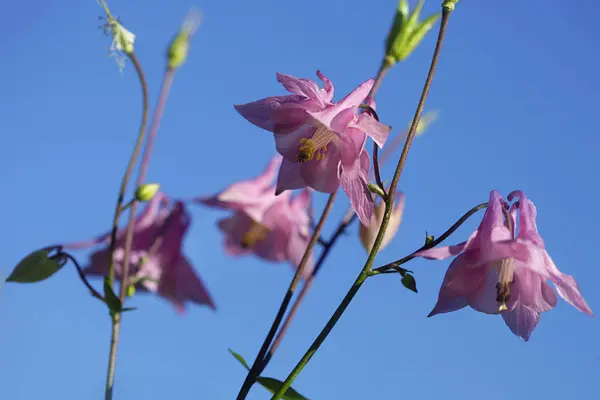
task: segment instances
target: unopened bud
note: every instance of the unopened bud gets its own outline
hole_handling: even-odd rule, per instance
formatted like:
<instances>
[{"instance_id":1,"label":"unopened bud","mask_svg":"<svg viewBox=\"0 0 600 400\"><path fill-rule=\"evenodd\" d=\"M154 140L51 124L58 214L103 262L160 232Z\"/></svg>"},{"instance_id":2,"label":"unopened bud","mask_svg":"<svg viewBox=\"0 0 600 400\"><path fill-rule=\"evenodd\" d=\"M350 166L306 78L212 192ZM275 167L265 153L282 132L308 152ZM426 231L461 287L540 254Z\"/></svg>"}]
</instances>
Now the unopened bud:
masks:
<instances>
[{"instance_id":1,"label":"unopened bud","mask_svg":"<svg viewBox=\"0 0 600 400\"><path fill-rule=\"evenodd\" d=\"M442 6L442 7L448 11L453 11L455 7L456 3L460 0L444 0Z\"/></svg>"},{"instance_id":2,"label":"unopened bud","mask_svg":"<svg viewBox=\"0 0 600 400\"><path fill-rule=\"evenodd\" d=\"M136 290L134 285L129 285L127 288L126 293L127 297L133 297L135 294Z\"/></svg>"},{"instance_id":3,"label":"unopened bud","mask_svg":"<svg viewBox=\"0 0 600 400\"><path fill-rule=\"evenodd\" d=\"M135 198L137 201L146 202L151 200L155 196L159 189L160 185L156 183L151 184L145 184L138 187L135 193Z\"/></svg>"},{"instance_id":4,"label":"unopened bud","mask_svg":"<svg viewBox=\"0 0 600 400\"><path fill-rule=\"evenodd\" d=\"M366 251L370 252L375 242L375 240L378 234L385 211L385 204L382 200L375 207L369 226L359 225L359 237L362 244ZM404 193L398 192L396 196L396 204L392 212L383 240L380 247L380 250L389 244L397 232L401 223L404 208L405 198Z\"/></svg>"},{"instance_id":5,"label":"unopened bud","mask_svg":"<svg viewBox=\"0 0 600 400\"><path fill-rule=\"evenodd\" d=\"M167 64L169 69L179 68L186 60L189 48L189 44L191 37L197 29L201 20L201 14L196 10L190 11L185 19L179 32L171 43L167 51Z\"/></svg>"},{"instance_id":6,"label":"unopened bud","mask_svg":"<svg viewBox=\"0 0 600 400\"><path fill-rule=\"evenodd\" d=\"M382 198L385 198L385 194L382 189L378 184L368 183L367 186L370 192L376 194Z\"/></svg>"}]
</instances>

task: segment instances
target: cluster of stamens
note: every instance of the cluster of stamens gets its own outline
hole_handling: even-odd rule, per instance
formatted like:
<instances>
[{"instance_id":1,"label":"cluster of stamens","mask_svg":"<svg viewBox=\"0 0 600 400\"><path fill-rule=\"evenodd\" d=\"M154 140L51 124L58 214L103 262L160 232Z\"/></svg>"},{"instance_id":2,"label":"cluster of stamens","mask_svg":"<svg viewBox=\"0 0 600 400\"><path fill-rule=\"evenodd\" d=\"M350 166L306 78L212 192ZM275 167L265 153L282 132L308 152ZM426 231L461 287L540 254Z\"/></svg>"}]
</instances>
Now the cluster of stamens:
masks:
<instances>
[{"instance_id":1,"label":"cluster of stamens","mask_svg":"<svg viewBox=\"0 0 600 400\"><path fill-rule=\"evenodd\" d=\"M498 282L496 286L497 291L497 295L496 300L499 304L498 312L509 310L507 304L510 298L511 290L511 286L514 281L514 267L515 261L511 258L506 258L501 261L499 267L499 273Z\"/></svg>"},{"instance_id":2,"label":"cluster of stamens","mask_svg":"<svg viewBox=\"0 0 600 400\"><path fill-rule=\"evenodd\" d=\"M296 161L303 163L312 160L315 156L316 152L316 160L321 160L325 158L327 150L327 145L324 145L319 148L316 147L314 141L311 139L304 138L299 140L302 146L300 146Z\"/></svg>"},{"instance_id":3,"label":"cluster of stamens","mask_svg":"<svg viewBox=\"0 0 600 400\"><path fill-rule=\"evenodd\" d=\"M264 240L266 236L269 231L269 229L263 225L253 220L251 225L247 232L243 235L240 242L240 246L245 249L251 248L255 244L260 241Z\"/></svg>"},{"instance_id":4,"label":"cluster of stamens","mask_svg":"<svg viewBox=\"0 0 600 400\"><path fill-rule=\"evenodd\" d=\"M317 162L325 158L327 151L327 145L337 138L336 134L321 124L316 130L311 138L304 138L300 139L300 145L296 159L297 162L304 163L312 160L316 157Z\"/></svg>"}]
</instances>

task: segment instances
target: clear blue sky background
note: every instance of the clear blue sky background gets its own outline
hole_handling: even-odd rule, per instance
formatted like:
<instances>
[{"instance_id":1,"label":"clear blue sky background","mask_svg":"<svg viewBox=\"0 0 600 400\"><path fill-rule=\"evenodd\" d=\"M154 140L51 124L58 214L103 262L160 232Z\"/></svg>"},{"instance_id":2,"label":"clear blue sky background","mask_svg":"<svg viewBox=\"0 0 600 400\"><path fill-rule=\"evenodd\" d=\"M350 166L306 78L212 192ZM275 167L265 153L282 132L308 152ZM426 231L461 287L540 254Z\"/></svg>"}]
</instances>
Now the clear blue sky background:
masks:
<instances>
[{"instance_id":1,"label":"clear blue sky background","mask_svg":"<svg viewBox=\"0 0 600 400\"><path fill-rule=\"evenodd\" d=\"M399 258L421 245L425 230L438 235L474 204L487 200L489 190L524 189L538 205L540 228L552 257L562 271L574 275L594 312L600 312L597 228L600 217L597 205L600 94L597 17L600 4L595 1L462 1L452 19L427 108L440 110L440 119L415 143L400 185L407 195L405 220L395 240L378 256L379 264ZM148 176L172 196L186 197L215 192L231 182L257 174L275 150L271 136L241 119L231 105L285 92L274 79L277 71L311 79L318 68L333 80L338 98L376 73L396 0L362 2L349 0L255 1L111 1L112 10L137 37L136 50L146 72L154 105L164 65L164 50L190 7L198 6L206 16L184 67L177 73ZM101 9L94 0L56 2L25 0L2 3L1 32L0 158L1 206L4 212L0 234L0 272L4 277L27 252L51 243L84 239L108 229L118 185L136 134L140 115L140 91L132 65L127 65L123 77L105 51L110 42L97 27ZM396 276L378 277L369 280L326 342L294 385L300 392L313 399L436 398L472 400L600 398L600 324L561 301L555 310L545 314L528 344L512 335L500 317L485 316L468 309L427 319L448 263L417 260L408 266L415 271L420 294L405 290ZM126 315L118 361L115 399L188 399L229 400L235 397L246 371L226 352L230 346L252 361L293 274L288 265L269 265L252 258L233 259L224 255L215 221L225 213L193 207L193 225L185 247L217 302L218 312L192 306L184 318L154 296L142 296L131 302L140 310ZM88 295L70 266L48 281L32 286L4 285L0 295L0 397L7 399L102 399L111 323L103 306ZM285 378L331 314L357 274L366 255L357 239L355 225L331 256L265 375ZM433 49L433 33L409 59L389 73L378 96L378 112L399 133L412 117ZM326 232L330 232L348 203L341 196ZM474 219L448 242L462 241L476 224ZM256 386L248 399L268 399L267 392ZM424 13L437 12L440 0L429 0ZM316 195L319 209L325 195Z\"/></svg>"}]
</instances>

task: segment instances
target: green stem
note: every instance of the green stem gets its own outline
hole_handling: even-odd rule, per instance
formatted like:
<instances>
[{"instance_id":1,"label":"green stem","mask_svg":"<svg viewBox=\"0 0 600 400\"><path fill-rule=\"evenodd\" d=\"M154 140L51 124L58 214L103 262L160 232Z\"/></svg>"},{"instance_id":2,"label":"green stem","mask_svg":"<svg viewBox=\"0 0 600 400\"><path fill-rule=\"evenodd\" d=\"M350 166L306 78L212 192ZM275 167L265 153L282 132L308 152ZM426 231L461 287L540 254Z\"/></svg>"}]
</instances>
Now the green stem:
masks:
<instances>
[{"instance_id":1,"label":"green stem","mask_svg":"<svg viewBox=\"0 0 600 400\"><path fill-rule=\"evenodd\" d=\"M337 192L333 192L330 196L317 225L310 239L301 261L292 280L275 318L265 339L249 371L237 396L237 400L242 400L246 398L251 388L266 365L264 360L268 350L282 321L289 304L299 282L303 270L310 257L311 252L313 248L318 241L326 220L332 208Z\"/></svg>"},{"instance_id":2,"label":"green stem","mask_svg":"<svg viewBox=\"0 0 600 400\"><path fill-rule=\"evenodd\" d=\"M467 212L445 232L441 236L434 240L425 244L420 248L409 255L391 263L389 263L380 267L373 269L370 275L377 275L398 267L403 264L415 258L415 253L435 247L444 241L475 213L487 207L489 203L481 203L471 209Z\"/></svg>"},{"instance_id":3,"label":"green stem","mask_svg":"<svg viewBox=\"0 0 600 400\"><path fill-rule=\"evenodd\" d=\"M445 32L451 11L443 7L441 24L435 49L425 84L409 131L403 151L396 167L385 204L386 204L384 215L377 237L363 268L350 289L330 319L305 354L283 383L278 392L273 395L271 400L276 400L281 398L316 352L334 327L364 282L372 271L371 269L384 237L385 233L393 208L395 193L408 153L416 132L417 128L431 85L438 61Z\"/></svg>"},{"instance_id":4,"label":"green stem","mask_svg":"<svg viewBox=\"0 0 600 400\"><path fill-rule=\"evenodd\" d=\"M122 180L112 224L111 239L109 249L109 281L112 288L115 276L114 253L116 246L116 236L120 217L123 210L122 206L124 199L126 189L141 148L145 134L148 115L148 93L147 84L140 64L134 53L129 53L128 56L135 68L141 84L143 105L142 119L136 143ZM112 328L107 375L105 390L105 400L111 400L113 395L113 390L117 347L120 328L120 315L112 315ZM107 6L102 1L103 6Z\"/></svg>"}]
</instances>

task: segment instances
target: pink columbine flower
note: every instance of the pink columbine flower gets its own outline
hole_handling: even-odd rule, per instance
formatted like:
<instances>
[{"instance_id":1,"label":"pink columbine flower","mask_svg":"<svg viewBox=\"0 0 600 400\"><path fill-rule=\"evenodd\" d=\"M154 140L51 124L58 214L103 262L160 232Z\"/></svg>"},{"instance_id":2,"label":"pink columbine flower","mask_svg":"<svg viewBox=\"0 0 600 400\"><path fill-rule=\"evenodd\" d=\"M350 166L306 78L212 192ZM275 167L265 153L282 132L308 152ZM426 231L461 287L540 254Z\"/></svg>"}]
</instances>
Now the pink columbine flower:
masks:
<instances>
[{"instance_id":1,"label":"pink columbine flower","mask_svg":"<svg viewBox=\"0 0 600 400\"><path fill-rule=\"evenodd\" d=\"M540 313L551 310L557 303L557 294L547 282L549 280L554 283L560 296L580 311L592 316L592 311L581 294L574 278L559 271L547 252L536 225L537 212L534 203L528 199L522 191L513 191L508 197L509 202L518 197L518 202L514 203L510 209L497 191L491 191L488 207L479 228L472 234L468 241L456 245L429 249L419 252L417 256L438 260L456 256L448 268L441 287L437 303L429 316L458 310L468 305L478 311L488 314L501 314L506 324L514 334L527 341L539 321ZM518 211L519 230L515 236Z\"/></svg>"},{"instance_id":2,"label":"pink columbine flower","mask_svg":"<svg viewBox=\"0 0 600 400\"><path fill-rule=\"evenodd\" d=\"M171 205L164 193L158 192L136 219L132 249L129 259L130 282L137 282L136 288L156 293L170 302L182 313L188 301L215 309L215 305L205 286L197 275L191 263L182 252L183 241L190 224L190 218L184 204L178 201ZM91 255L89 265L84 268L85 274L93 276L104 276L108 274L109 247L104 247ZM114 253L115 275L121 280L126 228L121 228L117 234L117 245ZM100 245L108 245L110 241L110 232L87 242L70 243L63 246L68 249L82 249Z\"/></svg>"},{"instance_id":3,"label":"pink columbine flower","mask_svg":"<svg viewBox=\"0 0 600 400\"><path fill-rule=\"evenodd\" d=\"M274 201L261 209L250 208L250 212L238 211L231 216L218 221L219 228L225 235L225 251L232 256L240 256L248 254L253 254L267 261L278 262L288 261L295 270L298 266L310 239L310 193L309 189L305 189L293 198L291 192L286 192L278 196L273 195ZM304 279L312 272L313 266L312 253L301 275Z\"/></svg>"},{"instance_id":4,"label":"pink columbine flower","mask_svg":"<svg viewBox=\"0 0 600 400\"><path fill-rule=\"evenodd\" d=\"M359 227L359 236L361 243L366 250L370 252L380 229L385 210L385 202L381 201L375 206L370 224L366 226L361 223ZM379 249L381 250L386 247L396 234L401 224L404 209L405 199L405 195L401 192L397 192L395 198L395 204L382 242Z\"/></svg>"},{"instance_id":5,"label":"pink columbine flower","mask_svg":"<svg viewBox=\"0 0 600 400\"><path fill-rule=\"evenodd\" d=\"M286 190L302 188L307 186L321 192L334 193L340 185L347 194L361 222L368 225L373 211L373 199L367 187L367 180L370 164L368 153L364 149L367 136L371 137L379 147L383 147L391 128L378 122L369 112L358 113L359 105L364 102L374 83L373 79L364 82L339 102L332 102L334 92L333 83L317 70L317 76L325 83L322 89L313 81L279 73L276 78L292 95L270 97L246 104L235 106L236 110L252 124L274 133L276 148L283 158L277 181L276 195Z\"/></svg>"}]
</instances>

